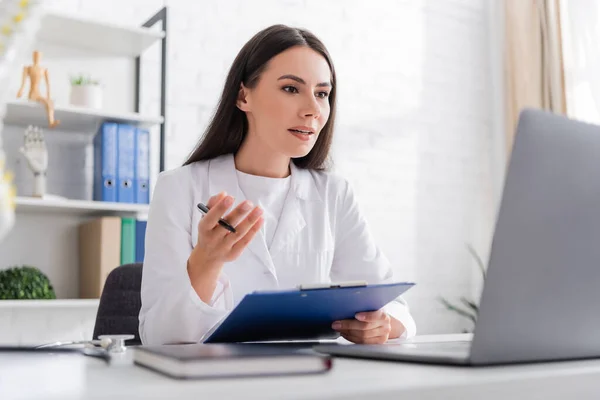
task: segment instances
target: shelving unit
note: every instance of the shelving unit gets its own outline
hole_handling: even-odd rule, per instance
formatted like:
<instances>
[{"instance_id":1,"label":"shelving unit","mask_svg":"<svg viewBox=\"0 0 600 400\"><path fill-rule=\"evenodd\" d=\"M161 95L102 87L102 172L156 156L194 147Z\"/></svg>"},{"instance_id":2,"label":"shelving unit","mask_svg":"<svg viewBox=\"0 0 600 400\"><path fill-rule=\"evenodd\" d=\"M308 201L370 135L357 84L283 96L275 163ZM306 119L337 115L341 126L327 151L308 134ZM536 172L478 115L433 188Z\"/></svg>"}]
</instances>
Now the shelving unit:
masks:
<instances>
[{"instance_id":1,"label":"shelving unit","mask_svg":"<svg viewBox=\"0 0 600 400\"><path fill-rule=\"evenodd\" d=\"M99 303L99 299L54 299L50 300L0 300L0 309L33 308L97 308Z\"/></svg>"},{"instance_id":2,"label":"shelving unit","mask_svg":"<svg viewBox=\"0 0 600 400\"><path fill-rule=\"evenodd\" d=\"M92 217L103 215L119 215L124 216L129 214L140 215L147 215L150 205L91 201L63 199L44 199L29 197L17 197L16 202L17 212L40 213L59 213Z\"/></svg>"},{"instance_id":3,"label":"shelving unit","mask_svg":"<svg viewBox=\"0 0 600 400\"><path fill-rule=\"evenodd\" d=\"M103 110L85 108L81 107L56 105L55 110L55 117L61 121L60 128L66 131L83 131L96 132L102 122L107 120L135 125L142 127L148 127L164 123L164 117L160 116L147 116L132 112L107 112ZM28 124L42 126L46 123L47 119L44 107L38 103L26 100L18 100L7 103L7 114L5 120L5 124L13 125Z\"/></svg>"},{"instance_id":4,"label":"shelving unit","mask_svg":"<svg viewBox=\"0 0 600 400\"><path fill-rule=\"evenodd\" d=\"M101 55L106 54L133 57L137 57L159 40L166 38L166 32L150 30L146 27L129 27L86 19L71 15L47 13L42 21L38 35L42 44L61 45L93 52Z\"/></svg>"},{"instance_id":5,"label":"shelving unit","mask_svg":"<svg viewBox=\"0 0 600 400\"><path fill-rule=\"evenodd\" d=\"M55 104L55 118L61 121L59 128L62 132L95 135L103 121L126 123L146 128L160 127L160 139L159 148L152 151L159 161L159 172L164 170L166 78L167 10L163 8L139 27L122 26L108 22L100 22L72 15L49 13L43 15L35 46L43 51L45 47L59 46L76 55L85 54L86 59L95 58L117 57L134 59L135 67L130 81L134 91L134 104L126 111L110 111ZM98 307L98 299L76 299L78 259L77 246L77 226L87 219L102 216L134 217L144 219L148 212L149 205L78 200L61 198L54 196L44 199L20 196L16 200L16 226L0 246L1 267L32 262L47 266L41 271L56 278L63 294L56 300L32 300L0 301L0 310L22 309L33 310L39 308L41 313L49 307L60 308L74 308L93 311ZM160 103L159 115L145 115L140 112L140 93L141 57L145 51L158 42L161 48ZM5 127L35 125L47 127L46 114L43 105L24 99L8 102L4 121ZM52 130L45 129L45 136L52 136ZM163 24L160 30L151 28L157 24Z\"/></svg>"}]
</instances>

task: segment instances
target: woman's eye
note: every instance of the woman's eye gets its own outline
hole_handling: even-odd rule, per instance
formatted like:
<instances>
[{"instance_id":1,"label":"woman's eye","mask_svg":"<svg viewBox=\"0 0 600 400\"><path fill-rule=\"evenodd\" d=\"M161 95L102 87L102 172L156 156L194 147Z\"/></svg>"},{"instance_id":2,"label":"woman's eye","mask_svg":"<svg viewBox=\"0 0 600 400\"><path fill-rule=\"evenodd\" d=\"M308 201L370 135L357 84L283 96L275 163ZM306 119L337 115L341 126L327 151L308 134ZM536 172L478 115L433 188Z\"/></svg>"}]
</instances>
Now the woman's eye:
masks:
<instances>
[{"instance_id":1,"label":"woman's eye","mask_svg":"<svg viewBox=\"0 0 600 400\"><path fill-rule=\"evenodd\" d=\"M317 92L317 97L321 98L322 99L326 98L330 95L329 94L328 92L319 92L318 94Z\"/></svg>"},{"instance_id":2,"label":"woman's eye","mask_svg":"<svg viewBox=\"0 0 600 400\"><path fill-rule=\"evenodd\" d=\"M298 91L296 87L292 86L287 86L283 87L283 90L290 93L298 93Z\"/></svg>"}]
</instances>

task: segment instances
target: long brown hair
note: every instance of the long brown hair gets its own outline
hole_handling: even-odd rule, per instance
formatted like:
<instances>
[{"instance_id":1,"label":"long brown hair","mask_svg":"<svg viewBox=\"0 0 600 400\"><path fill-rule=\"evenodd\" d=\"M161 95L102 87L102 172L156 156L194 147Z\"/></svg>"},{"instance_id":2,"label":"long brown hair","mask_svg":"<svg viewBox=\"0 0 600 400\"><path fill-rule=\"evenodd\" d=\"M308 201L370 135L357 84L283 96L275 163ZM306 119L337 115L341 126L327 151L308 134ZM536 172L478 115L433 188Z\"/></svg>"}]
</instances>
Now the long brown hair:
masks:
<instances>
[{"instance_id":1,"label":"long brown hair","mask_svg":"<svg viewBox=\"0 0 600 400\"><path fill-rule=\"evenodd\" d=\"M322 55L330 66L332 85L329 97L330 113L329 119L322 129L313 148L306 156L292 159L295 165L300 168L319 170L325 170L329 168L331 163L329 153L333 137L333 130L335 117L336 95L336 77L334 67L329 54L325 46L317 37L307 30L280 25L274 25L259 32L244 45L235 59L228 74L218 105L213 117L204 134L189 157L183 165L214 158L225 154L236 153L240 148L248 130L247 118L244 112L237 108L236 102L240 87L242 83L249 88L254 88L258 82L261 75L270 59L293 46L306 46Z\"/></svg>"}]
</instances>

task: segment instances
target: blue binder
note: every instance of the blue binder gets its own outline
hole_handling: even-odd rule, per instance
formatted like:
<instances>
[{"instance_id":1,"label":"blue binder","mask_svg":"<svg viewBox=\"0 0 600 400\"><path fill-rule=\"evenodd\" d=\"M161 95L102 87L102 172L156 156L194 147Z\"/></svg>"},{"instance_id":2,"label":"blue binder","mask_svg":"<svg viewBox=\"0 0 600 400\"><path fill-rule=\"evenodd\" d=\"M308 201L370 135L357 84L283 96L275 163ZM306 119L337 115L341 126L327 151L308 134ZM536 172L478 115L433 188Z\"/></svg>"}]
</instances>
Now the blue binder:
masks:
<instances>
[{"instance_id":1,"label":"blue binder","mask_svg":"<svg viewBox=\"0 0 600 400\"><path fill-rule=\"evenodd\" d=\"M136 229L135 260L136 263L143 263L145 251L145 236L147 221L137 220L136 223Z\"/></svg>"},{"instance_id":2,"label":"blue binder","mask_svg":"<svg viewBox=\"0 0 600 400\"><path fill-rule=\"evenodd\" d=\"M117 143L118 125L115 123L106 122L101 125L100 131L95 135L93 142L94 154L94 174L93 199L97 201L117 202L117 166L118 162Z\"/></svg>"},{"instance_id":3,"label":"blue binder","mask_svg":"<svg viewBox=\"0 0 600 400\"><path fill-rule=\"evenodd\" d=\"M317 340L337 337L338 333L330 327L335 320L351 319L359 312L378 310L399 296L414 285L414 283L392 283L388 284L361 285L357 286L329 285L325 288L291 290L287 291L257 292L246 295L222 323L216 326L213 331L205 335L204 343L292 340Z\"/></svg>"},{"instance_id":4,"label":"blue binder","mask_svg":"<svg viewBox=\"0 0 600 400\"><path fill-rule=\"evenodd\" d=\"M135 203L135 195L133 183L135 171L135 139L136 129L134 126L123 124L118 124L118 145L117 192L117 201L124 203Z\"/></svg>"},{"instance_id":5,"label":"blue binder","mask_svg":"<svg viewBox=\"0 0 600 400\"><path fill-rule=\"evenodd\" d=\"M149 184L150 166L149 157L150 139L149 130L137 128L136 131L136 140L135 145L136 159L134 183L135 197L135 202L141 204L149 204Z\"/></svg>"}]
</instances>

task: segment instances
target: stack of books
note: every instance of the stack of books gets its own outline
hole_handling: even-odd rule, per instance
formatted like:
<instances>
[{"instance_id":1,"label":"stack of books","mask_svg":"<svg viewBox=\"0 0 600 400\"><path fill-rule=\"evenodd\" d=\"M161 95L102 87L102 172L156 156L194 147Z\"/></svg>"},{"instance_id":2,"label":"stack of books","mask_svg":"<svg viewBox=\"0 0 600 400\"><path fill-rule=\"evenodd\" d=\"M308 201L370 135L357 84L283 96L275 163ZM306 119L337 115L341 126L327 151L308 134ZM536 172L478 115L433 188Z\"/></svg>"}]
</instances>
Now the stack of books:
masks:
<instances>
[{"instance_id":1,"label":"stack of books","mask_svg":"<svg viewBox=\"0 0 600 400\"><path fill-rule=\"evenodd\" d=\"M149 158L150 140L149 131L132 125L113 122L104 122L94 138L94 170L93 197L94 201L143 204L150 204L150 189L149 185L150 167ZM108 274L119 265L143 262L146 225L146 221L112 216L105 216L82 223L79 227L79 298L100 298Z\"/></svg>"},{"instance_id":2,"label":"stack of books","mask_svg":"<svg viewBox=\"0 0 600 400\"><path fill-rule=\"evenodd\" d=\"M79 258L80 262L79 279L79 298L99 298L108 275L112 270L120 265L134 263L142 263L144 258L146 221L112 216L106 216L87 221L79 226Z\"/></svg>"}]
</instances>

